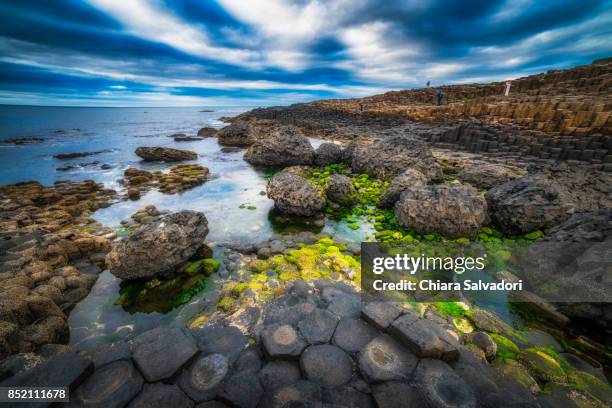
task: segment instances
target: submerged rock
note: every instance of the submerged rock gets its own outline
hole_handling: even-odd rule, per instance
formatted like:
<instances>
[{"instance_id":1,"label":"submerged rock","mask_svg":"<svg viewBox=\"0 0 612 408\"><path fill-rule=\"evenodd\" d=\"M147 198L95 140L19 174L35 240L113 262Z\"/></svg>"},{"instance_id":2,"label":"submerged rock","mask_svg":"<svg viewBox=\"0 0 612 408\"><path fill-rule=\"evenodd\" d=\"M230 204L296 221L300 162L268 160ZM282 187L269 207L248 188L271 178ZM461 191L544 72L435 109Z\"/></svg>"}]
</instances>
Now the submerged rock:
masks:
<instances>
[{"instance_id":1,"label":"submerged rock","mask_svg":"<svg viewBox=\"0 0 612 408\"><path fill-rule=\"evenodd\" d=\"M442 180L442 169L434 159L431 151L423 141L414 137L404 136L395 136L376 141L371 144L359 144L353 147L350 160L352 169L359 173L366 173L372 177L387 178L397 176L409 168L413 168L424 174L428 180Z\"/></svg>"},{"instance_id":2,"label":"submerged rock","mask_svg":"<svg viewBox=\"0 0 612 408\"><path fill-rule=\"evenodd\" d=\"M342 157L342 151L340 147L335 143L327 142L328 143L323 143L316 149L316 153L315 164L319 166L325 166L336 163L340 161Z\"/></svg>"},{"instance_id":3,"label":"submerged rock","mask_svg":"<svg viewBox=\"0 0 612 408\"><path fill-rule=\"evenodd\" d=\"M382 208L392 208L399 199L401 195L401 193L410 188L423 186L427 184L427 178L424 174L417 170L410 168L390 181L388 188L382 194L378 205Z\"/></svg>"},{"instance_id":4,"label":"submerged rock","mask_svg":"<svg viewBox=\"0 0 612 408\"><path fill-rule=\"evenodd\" d=\"M123 240L116 243L106 258L106 264L110 272L121 279L148 279L156 277L168 277L174 275L175 269L179 267L191 257L202 244L208 232L208 225L207 220L203 213L186 210L168 215L154 223L140 228Z\"/></svg>"},{"instance_id":5,"label":"submerged rock","mask_svg":"<svg viewBox=\"0 0 612 408\"><path fill-rule=\"evenodd\" d=\"M198 154L192 151L161 147L138 147L135 152L135 153L145 161L158 161L169 162L189 160L195 160Z\"/></svg>"},{"instance_id":6,"label":"submerged rock","mask_svg":"<svg viewBox=\"0 0 612 408\"><path fill-rule=\"evenodd\" d=\"M313 186L304 178L284 172L280 172L273 176L267 186L267 194L270 199L274 200L275 205L281 212L294 215L305 216L311 216L321 211L325 205L325 201L320 191Z\"/></svg>"},{"instance_id":7,"label":"submerged rock","mask_svg":"<svg viewBox=\"0 0 612 408\"><path fill-rule=\"evenodd\" d=\"M209 137L214 136L217 134L218 130L214 128L210 127L203 127L205 128L201 128L198 132L197 135L201 137Z\"/></svg>"},{"instance_id":8,"label":"submerged rock","mask_svg":"<svg viewBox=\"0 0 612 408\"><path fill-rule=\"evenodd\" d=\"M504 232L510 234L519 234L553 226L563 221L569 217L572 206L563 202L560 197L559 191L548 183L535 177L526 177L513 180L497 186L488 191L485 196L488 205L491 218L498 223Z\"/></svg>"},{"instance_id":9,"label":"submerged rock","mask_svg":"<svg viewBox=\"0 0 612 408\"><path fill-rule=\"evenodd\" d=\"M282 166L309 165L313 163L315 156L315 152L311 144L298 128L291 126L286 126L276 131L271 138L257 140L248 150L244 156L244 160L255 165Z\"/></svg>"},{"instance_id":10,"label":"submerged rock","mask_svg":"<svg viewBox=\"0 0 612 408\"><path fill-rule=\"evenodd\" d=\"M430 233L435 232L452 237L471 236L477 233L487 218L487 206L485 200L473 187L466 185L442 185L440 186L427 186L407 189L401 195L400 199L397 203L395 209L398 224L404 227L412 228L422 233Z\"/></svg>"}]
</instances>

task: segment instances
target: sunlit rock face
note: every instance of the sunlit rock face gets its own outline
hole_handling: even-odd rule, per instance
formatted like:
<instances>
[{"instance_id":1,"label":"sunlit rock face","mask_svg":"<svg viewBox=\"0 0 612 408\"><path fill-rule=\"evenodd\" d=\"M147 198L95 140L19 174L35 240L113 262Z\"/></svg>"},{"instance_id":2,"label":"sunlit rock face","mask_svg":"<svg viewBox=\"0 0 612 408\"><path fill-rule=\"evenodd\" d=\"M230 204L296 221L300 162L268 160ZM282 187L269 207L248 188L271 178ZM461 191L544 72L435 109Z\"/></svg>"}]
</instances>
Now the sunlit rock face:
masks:
<instances>
[{"instance_id":1,"label":"sunlit rock face","mask_svg":"<svg viewBox=\"0 0 612 408\"><path fill-rule=\"evenodd\" d=\"M106 263L111 273L122 279L148 279L156 277L168 277L173 275L176 269L193 256L208 234L208 222L203 213L186 210L171 214L150 225L142 227L121 241L116 243L106 259Z\"/></svg>"}]
</instances>

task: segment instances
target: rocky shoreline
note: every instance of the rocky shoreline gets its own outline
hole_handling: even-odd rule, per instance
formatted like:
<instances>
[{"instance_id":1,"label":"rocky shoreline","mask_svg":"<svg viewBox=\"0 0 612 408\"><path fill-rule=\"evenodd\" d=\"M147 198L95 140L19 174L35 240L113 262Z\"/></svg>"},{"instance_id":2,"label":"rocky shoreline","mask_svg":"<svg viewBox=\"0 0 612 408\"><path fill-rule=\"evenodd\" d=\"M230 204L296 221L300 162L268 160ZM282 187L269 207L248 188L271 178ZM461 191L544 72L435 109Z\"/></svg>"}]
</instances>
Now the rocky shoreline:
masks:
<instances>
[{"instance_id":1,"label":"rocky shoreline","mask_svg":"<svg viewBox=\"0 0 612 408\"><path fill-rule=\"evenodd\" d=\"M358 244L319 232L280 234L260 243L204 245L209 229L205 214L188 210L168 214L150 206L140 210L117 232L90 219L91 213L125 199L137 200L152 187L165 194L183 193L208 181L209 168L188 162L171 168L168 172L127 168L119 194L93 182L59 182L49 188L33 182L0 187L0 222L2 226L0 287L0 386L55 385L70 387L75 406L137 406L260 407L313 406L381 407L574 406L602 407L612 404L612 391L606 377L612 361L607 340L612 333L611 303L554 304L534 294L513 311L522 317L520 328L509 324L492 312L467 302L411 302L384 304L370 301L360 293L360 249ZM265 193L282 216L315 224L328 218L341 221L354 231L371 224L371 240L409 244L420 251L432 245L477 243L505 258L504 244L552 242L556 245L582 244L571 262L588 264L591 246L607 246L612 238L612 172L609 163L609 137L604 126L592 127L590 142L575 159L573 138L553 152L521 140L526 129L488 122L457 125L447 114L443 123L417 122L398 113L387 97L366 100L377 108L364 115L352 111L355 101L327 101L249 111L215 134L220 145L245 149L244 160L253 165L274 168ZM159 327L96 350L76 352L66 346L70 333L66 320L75 304L86 297L103 269L125 281L117 302L132 309L162 299L170 309L184 305L214 279L215 290L207 294L188 327ZM196 160L194 151L162 147L140 147L134 152L145 161L170 162ZM583 279L572 265L563 270L561 289L566 289ZM504 131L530 148L517 152L498 141ZM608 286L606 271L596 270L589 278ZM309 134L331 140L315 149L308 140ZM580 327L588 324L601 334L595 339ZM204 127L192 143L216 133ZM573 126L564 126L552 139L562 138ZM511 272L501 270L497 279L513 278Z\"/></svg>"}]
</instances>

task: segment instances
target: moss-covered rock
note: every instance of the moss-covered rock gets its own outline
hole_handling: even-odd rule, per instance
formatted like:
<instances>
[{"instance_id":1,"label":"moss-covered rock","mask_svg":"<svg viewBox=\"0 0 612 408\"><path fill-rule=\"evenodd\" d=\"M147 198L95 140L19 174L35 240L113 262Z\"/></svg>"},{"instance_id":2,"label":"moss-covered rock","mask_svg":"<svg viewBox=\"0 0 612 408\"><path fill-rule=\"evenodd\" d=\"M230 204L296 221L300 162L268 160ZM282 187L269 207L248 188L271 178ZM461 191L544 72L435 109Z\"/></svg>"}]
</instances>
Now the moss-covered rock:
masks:
<instances>
[{"instance_id":1,"label":"moss-covered rock","mask_svg":"<svg viewBox=\"0 0 612 408\"><path fill-rule=\"evenodd\" d=\"M209 276L214 273L218 270L220 266L219 262L212 258L208 258L204 259L201 259L190 264L184 269L187 274L194 274L201 273L207 276Z\"/></svg>"},{"instance_id":2,"label":"moss-covered rock","mask_svg":"<svg viewBox=\"0 0 612 408\"><path fill-rule=\"evenodd\" d=\"M517 359L528 368L533 375L540 380L546 382L558 382L563 383L567 382L567 376L560 362L544 349L533 347L522 351L517 355Z\"/></svg>"},{"instance_id":3,"label":"moss-covered rock","mask_svg":"<svg viewBox=\"0 0 612 408\"><path fill-rule=\"evenodd\" d=\"M497 345L497 356L496 358L502 361L511 360L516 360L517 356L520 351L519 347L512 341L506 337L500 334L490 333L490 336Z\"/></svg>"},{"instance_id":4,"label":"moss-covered rock","mask_svg":"<svg viewBox=\"0 0 612 408\"><path fill-rule=\"evenodd\" d=\"M581 371L571 371L568 376L569 384L574 388L587 393L607 404L612 406L612 387L596 377L588 373Z\"/></svg>"}]
</instances>

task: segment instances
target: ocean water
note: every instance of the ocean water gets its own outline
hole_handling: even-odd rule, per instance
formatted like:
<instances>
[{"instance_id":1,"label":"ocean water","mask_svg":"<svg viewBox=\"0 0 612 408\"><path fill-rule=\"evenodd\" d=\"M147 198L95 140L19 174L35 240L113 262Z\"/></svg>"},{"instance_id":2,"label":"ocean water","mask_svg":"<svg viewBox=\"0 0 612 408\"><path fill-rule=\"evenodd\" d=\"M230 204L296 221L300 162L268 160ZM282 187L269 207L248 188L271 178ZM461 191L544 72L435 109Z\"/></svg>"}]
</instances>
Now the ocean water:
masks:
<instances>
[{"instance_id":1,"label":"ocean water","mask_svg":"<svg viewBox=\"0 0 612 408\"><path fill-rule=\"evenodd\" d=\"M214 107L171 108L72 108L0 106L0 184L35 180L47 185L59 180L76 180L93 179L119 191L124 188L118 182L126 168L135 167L150 170L169 170L174 163L146 163L133 153L138 146L161 146L193 150L199 154L195 162L210 168L210 179L202 185L178 194L168 195L152 189L136 201L124 200L95 212L92 217L108 227L116 228L138 210L151 204L162 210L176 211L186 209L201 211L207 216L210 231L205 242L217 244L216 255L221 254L224 243L256 243L267 239L279 228L272 222L273 204L264 193L270 170L254 168L243 160L244 148L225 152L214 137L192 142L176 142L169 136L176 133L195 135L200 128L208 126L220 128L226 125L218 118L225 116L233 116L252 108L248 107L219 108ZM129 313L116 303L119 293L120 280L106 271L100 276L91 293L76 306L69 318L71 333L70 344L77 349L96 347L100 344L131 336L159 325L184 325L200 309L205 293L200 293L188 303L168 313ZM365 240L365 236L374 232L370 225L364 225L357 231L350 229L347 223L326 219L324 230L338 237L357 242ZM54 159L55 154L102 151L95 155L68 160ZM40 143L16 145L1 142L7 139L24 137L44 138ZM76 170L58 172L57 167L76 165ZM311 138L311 143L315 148L323 141ZM240 208L240 204L247 204L255 209ZM104 170L99 167L103 164L110 165L110 169ZM98 165L78 166L98 161Z\"/></svg>"}]
</instances>

